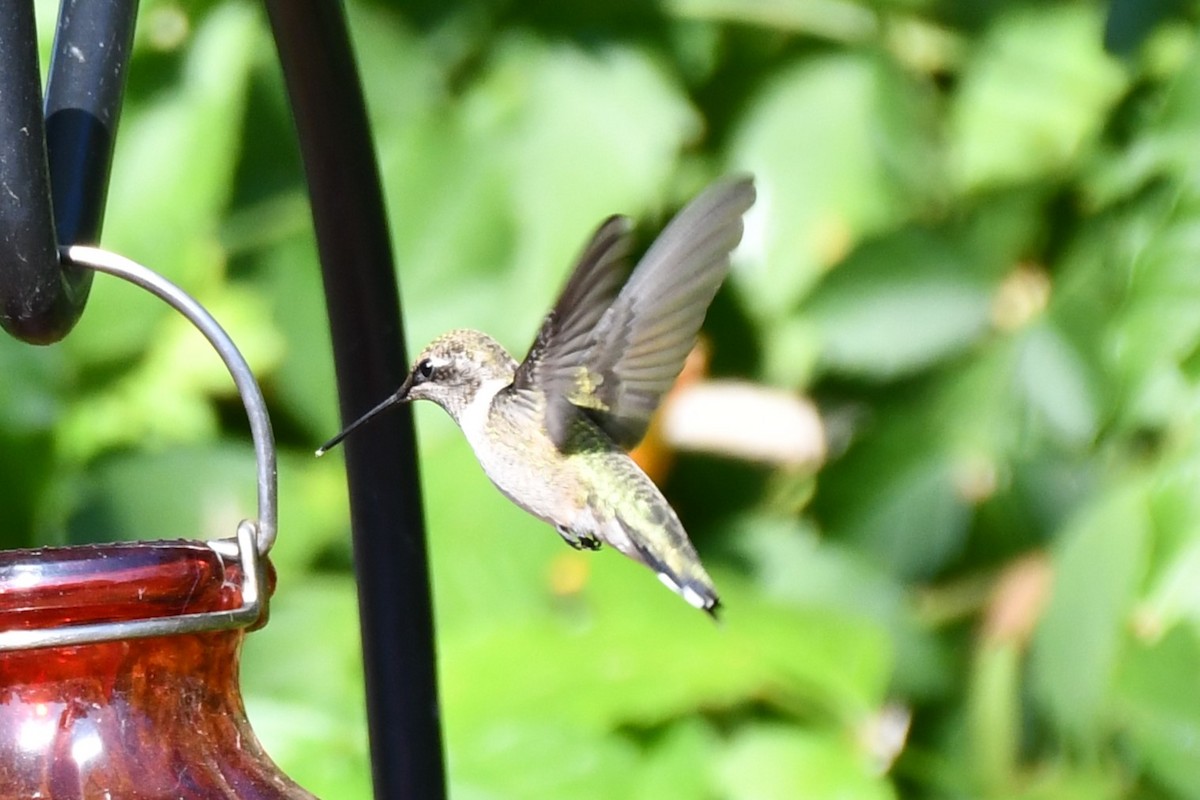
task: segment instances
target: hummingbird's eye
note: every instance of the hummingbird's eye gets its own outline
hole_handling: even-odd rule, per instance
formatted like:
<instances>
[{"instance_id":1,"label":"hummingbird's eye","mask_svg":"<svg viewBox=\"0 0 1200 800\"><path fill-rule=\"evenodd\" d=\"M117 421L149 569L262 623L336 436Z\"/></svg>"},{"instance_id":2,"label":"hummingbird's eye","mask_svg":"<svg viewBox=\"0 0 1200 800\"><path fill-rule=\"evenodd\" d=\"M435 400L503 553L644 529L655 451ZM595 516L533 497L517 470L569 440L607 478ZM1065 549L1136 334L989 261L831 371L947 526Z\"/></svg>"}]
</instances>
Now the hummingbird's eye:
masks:
<instances>
[{"instance_id":1,"label":"hummingbird's eye","mask_svg":"<svg viewBox=\"0 0 1200 800\"><path fill-rule=\"evenodd\" d=\"M424 359L417 365L416 370L417 376L426 381L432 377L434 369L432 362L428 359Z\"/></svg>"}]
</instances>

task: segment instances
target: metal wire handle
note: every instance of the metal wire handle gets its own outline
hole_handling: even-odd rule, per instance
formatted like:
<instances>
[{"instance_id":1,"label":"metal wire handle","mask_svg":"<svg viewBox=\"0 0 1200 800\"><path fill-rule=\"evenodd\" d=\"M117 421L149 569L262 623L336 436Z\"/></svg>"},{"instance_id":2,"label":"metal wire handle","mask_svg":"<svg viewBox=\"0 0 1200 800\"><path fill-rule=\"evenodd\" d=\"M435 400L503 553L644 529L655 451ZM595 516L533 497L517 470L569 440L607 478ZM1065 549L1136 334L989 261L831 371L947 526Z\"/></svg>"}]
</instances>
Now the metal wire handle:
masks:
<instances>
[{"instance_id":1,"label":"metal wire handle","mask_svg":"<svg viewBox=\"0 0 1200 800\"><path fill-rule=\"evenodd\" d=\"M60 626L46 629L0 631L0 652L77 645L123 639L182 634L245 627L257 623L265 614L268 594L262 560L273 546L277 533L277 472L273 435L264 400L250 368L226 332L204 308L180 288L153 271L129 259L101 249L83 246L71 246L60 251L63 258L71 264L120 277L152 292L188 318L202 332L218 352L235 381L247 413L256 452L258 492L258 520L242 520L234 537L211 540L205 543L220 556L239 560L242 574L241 605L235 609L131 620Z\"/></svg>"},{"instance_id":2,"label":"metal wire handle","mask_svg":"<svg viewBox=\"0 0 1200 800\"><path fill-rule=\"evenodd\" d=\"M81 624L68 624L50 628L0 630L0 652L83 645L109 641L166 636L248 627L260 621L265 614L268 595L265 571L262 567L255 542L256 525L250 521L244 521L238 525L236 539L207 542L220 556L231 554L239 559L242 571L241 604L237 609L191 613L171 616Z\"/></svg>"},{"instance_id":3,"label":"metal wire handle","mask_svg":"<svg viewBox=\"0 0 1200 800\"><path fill-rule=\"evenodd\" d=\"M97 248L85 246L72 246L63 249L63 257L73 264L120 277L153 293L180 312L203 333L224 361L238 389L248 417L257 460L257 486L258 512L255 539L258 556L265 556L274 544L277 534L277 472L273 433L262 393L249 366L224 329L200 304L180 288L159 274L125 257ZM234 540L226 539L209 543L225 555L237 556L237 546Z\"/></svg>"}]
</instances>

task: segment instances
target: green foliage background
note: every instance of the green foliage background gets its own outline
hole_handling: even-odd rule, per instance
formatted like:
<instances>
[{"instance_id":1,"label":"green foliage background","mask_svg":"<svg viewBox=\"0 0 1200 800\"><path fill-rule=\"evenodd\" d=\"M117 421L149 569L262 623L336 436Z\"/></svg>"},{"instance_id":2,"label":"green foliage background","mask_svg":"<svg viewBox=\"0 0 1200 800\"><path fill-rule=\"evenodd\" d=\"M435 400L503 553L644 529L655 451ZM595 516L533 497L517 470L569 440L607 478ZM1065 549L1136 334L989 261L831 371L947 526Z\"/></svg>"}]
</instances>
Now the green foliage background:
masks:
<instances>
[{"instance_id":1,"label":"green foliage background","mask_svg":"<svg viewBox=\"0 0 1200 800\"><path fill-rule=\"evenodd\" d=\"M716 371L815 398L826 426L831 456L815 473L796 474L719 458L681 458L666 485L727 600L726 624L714 627L636 566L606 551L583 562L491 488L450 422L434 408L417 411L433 564L447 751L454 798L1200 798L1200 267L1200 61L1191 2L1074 3L926 0L664 0L660 3L354 3L348 6L377 140L411 342L463 325L484 329L522 353L585 237L603 216L622 210L653 226L718 173L755 172L761 196L736 266L707 323ZM172 277L209 307L246 351L269 395L281 449L280 583L270 626L248 640L243 678L253 725L286 772L327 799L369 796L343 469L336 457L315 461L310 451L338 427L328 340L305 194L281 82L261 9L247 0L188 3L145 0L102 243ZM196 334L151 298L101 277L81 325L63 344L38 350L0 339L0 465L4 547L141 537L225 537L252 506L252 455L231 383ZM42 6L42 54L48 54L54 8ZM576 591L556 591L563 574L584 576Z\"/></svg>"}]
</instances>

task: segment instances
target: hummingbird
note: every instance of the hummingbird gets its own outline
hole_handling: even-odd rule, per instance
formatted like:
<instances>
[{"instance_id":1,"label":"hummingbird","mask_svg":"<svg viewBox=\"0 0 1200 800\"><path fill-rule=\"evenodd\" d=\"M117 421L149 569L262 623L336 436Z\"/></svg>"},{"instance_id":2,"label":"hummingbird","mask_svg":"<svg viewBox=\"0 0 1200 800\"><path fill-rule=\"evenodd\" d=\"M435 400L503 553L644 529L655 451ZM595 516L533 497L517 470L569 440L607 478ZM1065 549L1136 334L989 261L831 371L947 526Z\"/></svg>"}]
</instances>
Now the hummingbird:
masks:
<instances>
[{"instance_id":1,"label":"hummingbird","mask_svg":"<svg viewBox=\"0 0 1200 800\"><path fill-rule=\"evenodd\" d=\"M316 451L319 457L383 410L402 402L429 400L443 408L458 424L487 476L510 501L552 526L567 544L578 550L598 550L604 543L655 571L660 581L695 607L716 616L718 593L676 514L659 489L626 453L644 437L652 414L677 377L695 341L707 310L729 269L731 252L743 237L743 216L756 199L752 179L738 176L712 185L676 215L629 274L627 266L632 227L628 218L618 215L607 218L591 237L523 361L519 363L495 340L485 333L461 328L437 337L419 354L401 387Z\"/></svg>"}]
</instances>

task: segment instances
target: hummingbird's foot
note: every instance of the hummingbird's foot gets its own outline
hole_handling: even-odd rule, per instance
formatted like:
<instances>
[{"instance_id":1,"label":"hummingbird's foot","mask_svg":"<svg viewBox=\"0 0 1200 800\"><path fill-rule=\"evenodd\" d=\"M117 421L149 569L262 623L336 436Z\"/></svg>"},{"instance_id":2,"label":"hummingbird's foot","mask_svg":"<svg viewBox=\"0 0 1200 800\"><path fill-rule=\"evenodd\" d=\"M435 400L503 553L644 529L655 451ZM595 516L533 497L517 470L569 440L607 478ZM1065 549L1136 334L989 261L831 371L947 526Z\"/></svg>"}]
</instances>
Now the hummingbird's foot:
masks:
<instances>
[{"instance_id":1,"label":"hummingbird's foot","mask_svg":"<svg viewBox=\"0 0 1200 800\"><path fill-rule=\"evenodd\" d=\"M582 550L583 546L578 537L567 527L563 525L555 525L555 529L564 542L574 549L578 550Z\"/></svg>"},{"instance_id":2,"label":"hummingbird's foot","mask_svg":"<svg viewBox=\"0 0 1200 800\"><path fill-rule=\"evenodd\" d=\"M596 551L600 549L602 545L601 541L591 533L579 535L579 544L581 549L586 549L590 551Z\"/></svg>"},{"instance_id":3,"label":"hummingbird's foot","mask_svg":"<svg viewBox=\"0 0 1200 800\"><path fill-rule=\"evenodd\" d=\"M590 533L577 533L566 526L556 524L555 529L563 540L575 550L584 550L595 551L600 549L602 543L596 536Z\"/></svg>"}]
</instances>

